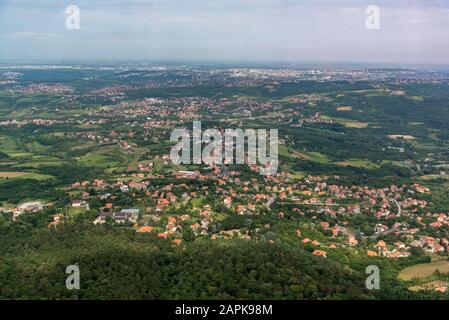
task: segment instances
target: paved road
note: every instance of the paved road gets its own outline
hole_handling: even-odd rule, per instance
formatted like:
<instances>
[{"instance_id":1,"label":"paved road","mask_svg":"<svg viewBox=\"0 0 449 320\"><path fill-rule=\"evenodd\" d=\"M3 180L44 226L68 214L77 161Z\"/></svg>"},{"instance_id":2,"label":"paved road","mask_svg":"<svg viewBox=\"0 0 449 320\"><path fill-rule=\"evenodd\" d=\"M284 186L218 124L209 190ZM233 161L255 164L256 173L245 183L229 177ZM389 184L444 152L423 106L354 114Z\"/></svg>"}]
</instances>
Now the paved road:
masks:
<instances>
[{"instance_id":1,"label":"paved road","mask_svg":"<svg viewBox=\"0 0 449 320\"><path fill-rule=\"evenodd\" d=\"M397 205L398 209L398 214L401 215L402 211L401 205L399 203L396 199L391 198L390 200L392 201Z\"/></svg>"},{"instance_id":2,"label":"paved road","mask_svg":"<svg viewBox=\"0 0 449 320\"><path fill-rule=\"evenodd\" d=\"M274 195L272 195L269 199L266 204L267 209L270 210L271 210L270 208L273 203L275 202L276 196Z\"/></svg>"}]
</instances>

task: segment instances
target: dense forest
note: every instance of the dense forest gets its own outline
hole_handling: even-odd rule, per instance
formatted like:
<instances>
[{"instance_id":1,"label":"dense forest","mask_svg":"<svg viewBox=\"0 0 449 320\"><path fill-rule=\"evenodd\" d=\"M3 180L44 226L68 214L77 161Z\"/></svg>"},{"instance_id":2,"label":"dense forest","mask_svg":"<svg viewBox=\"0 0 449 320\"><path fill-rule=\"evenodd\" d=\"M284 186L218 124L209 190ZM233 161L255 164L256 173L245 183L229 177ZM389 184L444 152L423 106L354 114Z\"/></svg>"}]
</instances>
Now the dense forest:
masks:
<instances>
[{"instance_id":1,"label":"dense forest","mask_svg":"<svg viewBox=\"0 0 449 320\"><path fill-rule=\"evenodd\" d=\"M2 262L0 266L0 299L7 299L374 299L378 298L389 299L418 297L394 280L395 270L385 261L380 261L385 281L380 291L370 291L365 288L365 269L369 261L354 259L350 262L344 259L339 262L310 255L304 248L279 242L234 240L230 241L214 241L199 239L185 246L172 246L166 241L151 235L142 235L126 228L109 225L98 227L82 224L62 226L56 230L37 228L46 218L42 215L15 224L2 219L0 227L0 252ZM80 268L81 290L68 290L65 286L67 265L77 264Z\"/></svg>"}]
</instances>

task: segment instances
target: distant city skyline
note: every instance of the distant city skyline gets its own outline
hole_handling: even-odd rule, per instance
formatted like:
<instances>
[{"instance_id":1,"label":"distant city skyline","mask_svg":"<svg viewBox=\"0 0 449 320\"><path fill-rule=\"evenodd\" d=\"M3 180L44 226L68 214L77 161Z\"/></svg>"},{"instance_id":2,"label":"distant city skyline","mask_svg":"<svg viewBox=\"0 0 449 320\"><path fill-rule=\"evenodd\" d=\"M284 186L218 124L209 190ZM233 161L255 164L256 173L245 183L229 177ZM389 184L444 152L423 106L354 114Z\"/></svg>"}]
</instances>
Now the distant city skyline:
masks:
<instances>
[{"instance_id":1,"label":"distant city skyline","mask_svg":"<svg viewBox=\"0 0 449 320\"><path fill-rule=\"evenodd\" d=\"M21 0L0 0L0 62L39 61L54 62L71 60L82 61L94 60L99 61L131 60L139 61L254 61L328 63L359 63L425 65L449 65L449 1L433 0L376 1L352 0L335 1L325 0L190 0L153 0L106 1L90 0L43 0L39 1ZM70 30L66 28L66 8L70 5L77 5L80 10L80 30ZM368 30L364 24L368 16L366 9L370 4L380 7L380 30Z\"/></svg>"}]
</instances>

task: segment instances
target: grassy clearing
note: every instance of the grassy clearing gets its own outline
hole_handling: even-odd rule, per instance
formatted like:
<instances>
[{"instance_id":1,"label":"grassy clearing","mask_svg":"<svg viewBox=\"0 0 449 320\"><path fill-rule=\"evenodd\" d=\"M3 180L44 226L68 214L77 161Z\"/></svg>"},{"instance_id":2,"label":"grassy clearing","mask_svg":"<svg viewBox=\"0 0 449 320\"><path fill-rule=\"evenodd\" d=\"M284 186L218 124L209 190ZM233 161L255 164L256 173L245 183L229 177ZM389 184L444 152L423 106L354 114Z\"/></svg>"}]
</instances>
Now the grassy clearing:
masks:
<instances>
[{"instance_id":1,"label":"grassy clearing","mask_svg":"<svg viewBox=\"0 0 449 320\"><path fill-rule=\"evenodd\" d=\"M74 218L79 215L86 212L86 208L84 207L69 207L67 210L67 216L70 218Z\"/></svg>"},{"instance_id":2,"label":"grassy clearing","mask_svg":"<svg viewBox=\"0 0 449 320\"><path fill-rule=\"evenodd\" d=\"M335 109L338 111L352 111L352 107L350 106L340 106Z\"/></svg>"},{"instance_id":3,"label":"grassy clearing","mask_svg":"<svg viewBox=\"0 0 449 320\"><path fill-rule=\"evenodd\" d=\"M444 175L431 174L427 175L424 175L417 178L420 180L427 181L431 180L440 179L449 180L449 175Z\"/></svg>"},{"instance_id":4,"label":"grassy clearing","mask_svg":"<svg viewBox=\"0 0 449 320\"><path fill-rule=\"evenodd\" d=\"M369 124L367 123L360 122L356 121L350 121L343 124L348 128L353 128L360 129L367 128Z\"/></svg>"},{"instance_id":5,"label":"grassy clearing","mask_svg":"<svg viewBox=\"0 0 449 320\"><path fill-rule=\"evenodd\" d=\"M15 158L24 158L33 156L33 153L29 152L24 152L21 151L17 152L9 152L7 153L10 157Z\"/></svg>"},{"instance_id":6,"label":"grassy clearing","mask_svg":"<svg viewBox=\"0 0 449 320\"><path fill-rule=\"evenodd\" d=\"M10 162L6 161L8 162L0 162L0 166L5 165L5 166L8 165L14 165L18 163L19 162L12 162L8 161Z\"/></svg>"},{"instance_id":7,"label":"grassy clearing","mask_svg":"<svg viewBox=\"0 0 449 320\"><path fill-rule=\"evenodd\" d=\"M318 162L321 163L331 163L330 159L325 155L319 152L303 152L305 153L301 153L306 157L307 157L312 161Z\"/></svg>"},{"instance_id":8,"label":"grassy clearing","mask_svg":"<svg viewBox=\"0 0 449 320\"><path fill-rule=\"evenodd\" d=\"M65 137L65 133L63 132L48 132L50 133L45 133L40 136L42 137L49 138L53 137L57 137L61 138Z\"/></svg>"},{"instance_id":9,"label":"grassy clearing","mask_svg":"<svg viewBox=\"0 0 449 320\"><path fill-rule=\"evenodd\" d=\"M191 200L190 203L194 208L200 208L205 204L205 200L202 198L195 198Z\"/></svg>"},{"instance_id":10,"label":"grassy clearing","mask_svg":"<svg viewBox=\"0 0 449 320\"><path fill-rule=\"evenodd\" d=\"M62 165L66 162L65 161L59 158L51 156L39 155L35 155L37 156L32 156L32 159L28 161L22 162L18 164L14 165L14 168L27 168L29 167L38 169L39 167L46 166L58 166Z\"/></svg>"},{"instance_id":11,"label":"grassy clearing","mask_svg":"<svg viewBox=\"0 0 449 320\"><path fill-rule=\"evenodd\" d=\"M18 142L12 137L8 136L0 136L0 151L5 153L11 156L12 153L17 153L15 152L21 151L18 146Z\"/></svg>"},{"instance_id":12,"label":"grassy clearing","mask_svg":"<svg viewBox=\"0 0 449 320\"><path fill-rule=\"evenodd\" d=\"M445 260L439 260L441 261L430 262L432 263L421 264L415 265L404 269L399 273L398 278L406 281L411 280L414 278L425 278L430 276L434 274L438 269L442 273L449 273L449 261Z\"/></svg>"},{"instance_id":13,"label":"grassy clearing","mask_svg":"<svg viewBox=\"0 0 449 320\"><path fill-rule=\"evenodd\" d=\"M292 157L292 153L289 148L282 144L280 144L278 148L278 152L280 156L291 157Z\"/></svg>"},{"instance_id":14,"label":"grassy clearing","mask_svg":"<svg viewBox=\"0 0 449 320\"><path fill-rule=\"evenodd\" d=\"M17 178L24 179L33 179L41 181L50 179L54 178L53 176L49 175L32 172L0 172L0 178L1 180L8 179L19 179Z\"/></svg>"},{"instance_id":15,"label":"grassy clearing","mask_svg":"<svg viewBox=\"0 0 449 320\"><path fill-rule=\"evenodd\" d=\"M79 150L87 149L93 147L97 145L98 144L94 141L87 141L83 143L78 145L73 146L70 150L74 151Z\"/></svg>"},{"instance_id":16,"label":"grassy clearing","mask_svg":"<svg viewBox=\"0 0 449 320\"><path fill-rule=\"evenodd\" d=\"M41 152L45 151L50 147L45 146L40 143L36 141L31 143L26 144L26 147L32 152Z\"/></svg>"},{"instance_id":17,"label":"grassy clearing","mask_svg":"<svg viewBox=\"0 0 449 320\"><path fill-rule=\"evenodd\" d=\"M143 149L136 149L135 153L132 158L130 162L128 164L127 171L134 171L138 170L138 166L141 155L147 150L142 148Z\"/></svg>"},{"instance_id":18,"label":"grassy clearing","mask_svg":"<svg viewBox=\"0 0 449 320\"><path fill-rule=\"evenodd\" d=\"M296 180L300 180L304 178L305 176L306 178L306 174L302 172L295 172L293 173L289 173L288 176L290 179Z\"/></svg>"},{"instance_id":19,"label":"grassy clearing","mask_svg":"<svg viewBox=\"0 0 449 320\"><path fill-rule=\"evenodd\" d=\"M323 120L331 120L335 122L343 125L348 128L353 128L360 129L367 128L369 125L369 123L356 121L354 120L347 119L341 118L332 117L324 115L322 115L319 117Z\"/></svg>"},{"instance_id":20,"label":"grassy clearing","mask_svg":"<svg viewBox=\"0 0 449 320\"><path fill-rule=\"evenodd\" d=\"M349 166L358 168L362 168L375 170L380 168L380 165L377 164L367 160L366 160L353 159L345 161L335 163L340 166Z\"/></svg>"},{"instance_id":21,"label":"grassy clearing","mask_svg":"<svg viewBox=\"0 0 449 320\"><path fill-rule=\"evenodd\" d=\"M114 158L110 156L97 154L89 154L84 156L77 159L80 164L88 166L93 166L102 168L115 167L119 165L119 161L118 161Z\"/></svg>"},{"instance_id":22,"label":"grassy clearing","mask_svg":"<svg viewBox=\"0 0 449 320\"><path fill-rule=\"evenodd\" d=\"M420 96L407 96L407 98L413 101L419 102L423 102L424 101L424 97Z\"/></svg>"},{"instance_id":23,"label":"grassy clearing","mask_svg":"<svg viewBox=\"0 0 449 320\"><path fill-rule=\"evenodd\" d=\"M94 151L88 153L83 156L75 158L79 164L96 167L103 168L120 168L124 170L128 167L128 164L133 160L133 155L125 154L121 151L117 145L108 146L99 148Z\"/></svg>"},{"instance_id":24,"label":"grassy clearing","mask_svg":"<svg viewBox=\"0 0 449 320\"><path fill-rule=\"evenodd\" d=\"M60 161L36 161L34 162L26 162L19 164L13 166L13 167L18 169L23 168L28 168L39 169L40 167L51 166L60 166L64 164L66 162Z\"/></svg>"},{"instance_id":25,"label":"grassy clearing","mask_svg":"<svg viewBox=\"0 0 449 320\"><path fill-rule=\"evenodd\" d=\"M20 177L25 175L27 173L21 172L0 172L0 179L11 179Z\"/></svg>"},{"instance_id":26,"label":"grassy clearing","mask_svg":"<svg viewBox=\"0 0 449 320\"><path fill-rule=\"evenodd\" d=\"M284 156L295 159L299 159L304 160L317 162L322 163L331 163L331 160L325 155L319 152L309 152L293 150L288 148L288 147L282 145L280 146L279 147L279 155Z\"/></svg>"}]
</instances>

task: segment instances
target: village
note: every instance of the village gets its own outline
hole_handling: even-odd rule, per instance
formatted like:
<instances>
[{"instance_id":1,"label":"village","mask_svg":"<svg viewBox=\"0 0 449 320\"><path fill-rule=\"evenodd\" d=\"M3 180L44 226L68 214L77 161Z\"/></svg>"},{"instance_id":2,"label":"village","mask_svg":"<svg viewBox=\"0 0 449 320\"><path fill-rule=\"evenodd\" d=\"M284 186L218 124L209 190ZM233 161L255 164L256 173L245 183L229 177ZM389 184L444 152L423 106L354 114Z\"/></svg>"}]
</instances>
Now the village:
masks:
<instances>
[{"instance_id":1,"label":"village","mask_svg":"<svg viewBox=\"0 0 449 320\"><path fill-rule=\"evenodd\" d=\"M138 173L122 174L119 178L111 180L97 179L76 182L64 189L71 194L78 194L64 210L54 214L48 228L57 228L60 224L69 223L78 212L97 211L98 215L91 223L96 224L111 223L125 225L139 233L151 233L176 245L200 237L213 240L237 238L258 240L271 234L276 220L294 220L295 229L289 229L301 244L309 249L311 254L325 258L335 250L349 250L354 253L395 259L409 257L413 248L420 248L431 254L446 255L449 248L449 241L442 232L449 224L449 216L444 213L427 212L429 189L418 184L398 186L394 185L379 189L356 185L342 186L338 184L339 177L306 176L302 181L292 181L284 172L262 178L241 179L242 172L234 170L224 170L219 166L199 171L179 171L164 175L151 173L152 164L140 165ZM220 228L220 223L231 216L254 218L267 215L273 219L272 223L249 227L242 225L231 228ZM31 214L53 205L39 202L27 202L11 211L14 220L22 214ZM120 205L124 196L136 205L126 206ZM269 242L278 241L287 235L281 234L270 237ZM362 227L356 222L361 216L369 217ZM171 183L162 183L168 179Z\"/></svg>"}]
</instances>

